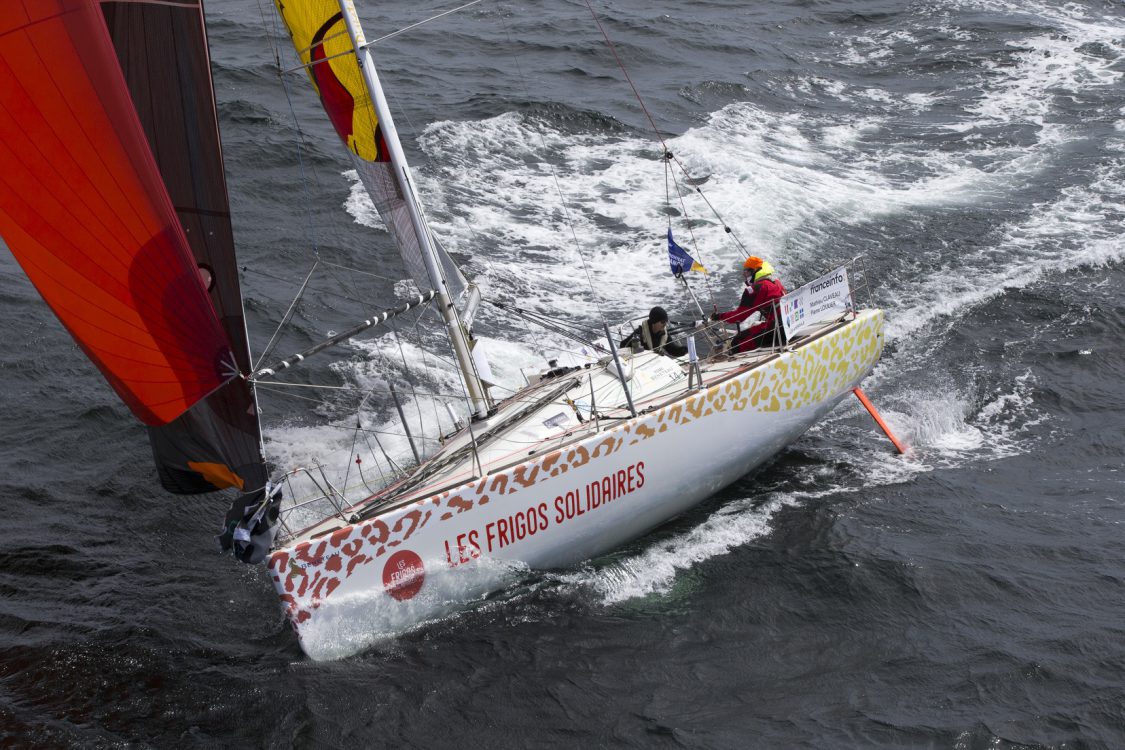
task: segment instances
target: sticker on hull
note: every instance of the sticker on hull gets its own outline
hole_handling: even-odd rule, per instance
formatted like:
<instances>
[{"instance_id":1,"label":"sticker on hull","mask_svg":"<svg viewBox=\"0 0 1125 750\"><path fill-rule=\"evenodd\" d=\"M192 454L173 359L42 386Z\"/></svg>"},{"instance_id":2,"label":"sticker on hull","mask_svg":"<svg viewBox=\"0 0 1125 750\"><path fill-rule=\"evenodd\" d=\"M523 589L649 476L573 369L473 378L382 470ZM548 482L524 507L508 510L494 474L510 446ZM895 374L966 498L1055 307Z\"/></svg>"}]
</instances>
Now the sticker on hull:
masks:
<instances>
[{"instance_id":1,"label":"sticker on hull","mask_svg":"<svg viewBox=\"0 0 1125 750\"><path fill-rule=\"evenodd\" d=\"M425 579L425 574L423 562L417 554L409 550L401 550L392 555L386 562L383 572L383 579L384 587L388 594L398 601L405 601L414 597L420 591Z\"/></svg>"}]
</instances>

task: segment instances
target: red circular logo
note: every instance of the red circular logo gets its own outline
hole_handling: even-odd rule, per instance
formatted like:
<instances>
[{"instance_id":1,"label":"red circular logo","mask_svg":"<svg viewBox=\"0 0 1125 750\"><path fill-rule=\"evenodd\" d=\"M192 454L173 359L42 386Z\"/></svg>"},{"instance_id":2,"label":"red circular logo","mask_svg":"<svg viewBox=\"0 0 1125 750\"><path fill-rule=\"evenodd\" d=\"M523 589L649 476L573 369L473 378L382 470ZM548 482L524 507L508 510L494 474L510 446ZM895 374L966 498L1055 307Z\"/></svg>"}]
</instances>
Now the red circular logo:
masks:
<instances>
[{"instance_id":1,"label":"red circular logo","mask_svg":"<svg viewBox=\"0 0 1125 750\"><path fill-rule=\"evenodd\" d=\"M413 598L421 588L424 582L425 574L423 563L420 557L412 551L406 550L401 550L392 555L385 565L383 572L383 581L386 591L394 598L399 601L403 601Z\"/></svg>"}]
</instances>

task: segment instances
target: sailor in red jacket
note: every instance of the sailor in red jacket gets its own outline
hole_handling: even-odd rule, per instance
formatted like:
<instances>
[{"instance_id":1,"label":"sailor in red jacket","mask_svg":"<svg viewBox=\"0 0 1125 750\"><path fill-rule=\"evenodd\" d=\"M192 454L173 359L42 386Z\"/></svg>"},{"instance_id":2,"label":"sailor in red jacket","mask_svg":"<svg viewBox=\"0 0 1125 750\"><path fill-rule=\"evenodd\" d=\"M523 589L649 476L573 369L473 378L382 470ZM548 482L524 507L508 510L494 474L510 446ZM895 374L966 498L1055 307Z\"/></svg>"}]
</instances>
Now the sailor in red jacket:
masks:
<instances>
[{"instance_id":1,"label":"sailor in red jacket","mask_svg":"<svg viewBox=\"0 0 1125 750\"><path fill-rule=\"evenodd\" d=\"M781 282L776 276L771 264L755 256L751 256L742 264L746 286L737 309L714 314L713 318L729 324L741 323L755 312L761 312L762 321L736 335L730 345L730 351L737 353L750 351L763 346L772 346L784 343L784 335L778 315L779 300L786 292Z\"/></svg>"}]
</instances>

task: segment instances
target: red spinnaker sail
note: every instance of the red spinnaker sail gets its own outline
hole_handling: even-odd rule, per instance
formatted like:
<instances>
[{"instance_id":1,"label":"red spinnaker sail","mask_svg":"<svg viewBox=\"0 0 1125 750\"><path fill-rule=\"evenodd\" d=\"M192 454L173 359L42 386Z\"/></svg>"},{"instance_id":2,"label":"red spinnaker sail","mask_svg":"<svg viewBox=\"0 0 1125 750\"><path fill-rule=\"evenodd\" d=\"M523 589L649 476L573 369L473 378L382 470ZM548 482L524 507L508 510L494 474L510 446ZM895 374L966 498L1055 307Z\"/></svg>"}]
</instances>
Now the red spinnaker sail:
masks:
<instances>
[{"instance_id":1,"label":"red spinnaker sail","mask_svg":"<svg viewBox=\"0 0 1125 750\"><path fill-rule=\"evenodd\" d=\"M0 234L46 301L131 410L147 425L161 425L173 420L236 375L238 367L226 335L200 279L198 269L132 103L98 0L7 0L0 21Z\"/></svg>"}]
</instances>

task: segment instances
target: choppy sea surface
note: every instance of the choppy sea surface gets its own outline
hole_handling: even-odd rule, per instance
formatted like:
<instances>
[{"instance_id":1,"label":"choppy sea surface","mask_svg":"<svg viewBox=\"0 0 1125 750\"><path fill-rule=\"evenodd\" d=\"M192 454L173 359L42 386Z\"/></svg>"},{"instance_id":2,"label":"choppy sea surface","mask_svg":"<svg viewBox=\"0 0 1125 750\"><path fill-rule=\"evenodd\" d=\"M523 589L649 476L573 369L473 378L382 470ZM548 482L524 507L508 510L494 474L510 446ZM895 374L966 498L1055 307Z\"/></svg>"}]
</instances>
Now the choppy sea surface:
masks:
<instances>
[{"instance_id":1,"label":"choppy sea surface","mask_svg":"<svg viewBox=\"0 0 1125 750\"><path fill-rule=\"evenodd\" d=\"M600 0L593 4L669 147L745 247L773 261L790 288L860 254L888 326L888 349L865 388L914 452L897 458L859 406L848 401L760 471L651 535L577 569L521 576L500 593L343 660L318 664L303 657L264 571L217 555L213 540L226 498L171 498L157 488L144 434L49 312L7 252L0 254L0 307L7 345L0 351L0 496L0 747L307 747L1112 748L1125 746L1125 347L1125 5L1118 1L936 0L921 2ZM485 2L375 45L377 58L434 231L495 298L589 330L662 302L677 319L694 316L666 268L663 241L669 218L714 273L692 282L703 304L734 305L741 252L690 185L669 209L661 148L583 2ZM319 270L276 348L286 354L399 301L406 274L315 100L266 0L228 0L208 8L210 40L252 347L261 353L317 255ZM359 393L388 382L420 384L405 406L420 430L448 429L448 418L422 395L457 388L429 316L336 350L296 380L344 390L274 389L262 394L269 453L281 467L319 460L329 473L347 470ZM499 380L511 385L573 343L486 307L476 327ZM453 3L361 3L369 39L453 7ZM394 456L409 455L386 404L365 404L361 417Z\"/></svg>"}]
</instances>

